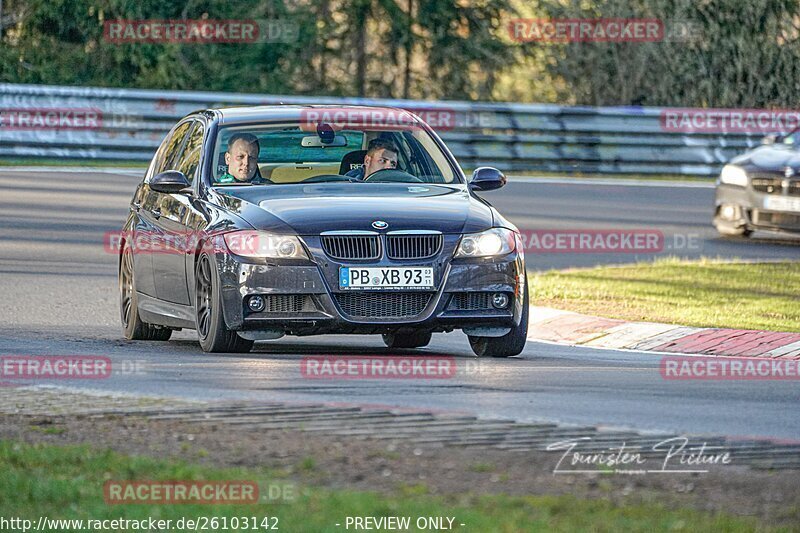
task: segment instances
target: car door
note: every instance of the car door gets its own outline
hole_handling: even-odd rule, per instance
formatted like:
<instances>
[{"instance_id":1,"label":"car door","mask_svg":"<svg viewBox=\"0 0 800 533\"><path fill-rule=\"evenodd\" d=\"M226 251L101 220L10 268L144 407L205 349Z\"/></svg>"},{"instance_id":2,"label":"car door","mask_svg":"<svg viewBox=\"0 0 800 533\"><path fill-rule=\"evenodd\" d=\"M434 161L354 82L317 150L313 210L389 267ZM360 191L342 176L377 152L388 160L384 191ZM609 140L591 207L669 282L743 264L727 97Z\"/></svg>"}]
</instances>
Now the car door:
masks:
<instances>
[{"instance_id":1,"label":"car door","mask_svg":"<svg viewBox=\"0 0 800 533\"><path fill-rule=\"evenodd\" d=\"M154 297L156 296L153 272L152 255L150 251L150 236L153 230L147 219L142 217L141 209L145 202L148 188L146 182L148 176L146 175L144 180L138 185L130 206L134 216L131 234L124 236L131 246L133 254L133 273L137 292ZM158 158L158 152L154 159Z\"/></svg>"},{"instance_id":2,"label":"car door","mask_svg":"<svg viewBox=\"0 0 800 533\"><path fill-rule=\"evenodd\" d=\"M181 124L172 129L166 136L159 147L152 161L144 180L137 188L131 207L135 212L135 220L134 233L130 237L133 245L134 257L134 276L137 292L153 297L157 297L153 267L153 255L158 252L160 243L163 239L156 218L159 199L158 194L150 189L149 182L152 177L162 171L165 166L169 165L169 159L175 157L175 144L180 145L188 130L188 125Z\"/></svg>"},{"instance_id":3,"label":"car door","mask_svg":"<svg viewBox=\"0 0 800 533\"><path fill-rule=\"evenodd\" d=\"M164 252L153 255L156 290L159 299L183 305L190 305L186 271L186 256L194 254L194 244L197 238L193 231L187 224L191 216L192 209L191 196L179 193L170 194L158 193L159 215L157 222L164 239ZM204 131L203 124L198 120L193 121L183 142L166 170L176 170L182 172L190 182L195 179L199 167Z\"/></svg>"},{"instance_id":4,"label":"car door","mask_svg":"<svg viewBox=\"0 0 800 533\"><path fill-rule=\"evenodd\" d=\"M139 211L139 219L140 235L138 239L143 249L141 254L149 257L150 274L153 280L154 296L161 298L158 287L164 283L159 278L159 258L169 252L166 248L168 240L161 220L162 212L163 194L153 191L149 186L149 180L159 173L171 168L177 156L187 137L193 121L186 121L175 127L162 144L160 154L142 191L142 201Z\"/></svg>"}]
</instances>

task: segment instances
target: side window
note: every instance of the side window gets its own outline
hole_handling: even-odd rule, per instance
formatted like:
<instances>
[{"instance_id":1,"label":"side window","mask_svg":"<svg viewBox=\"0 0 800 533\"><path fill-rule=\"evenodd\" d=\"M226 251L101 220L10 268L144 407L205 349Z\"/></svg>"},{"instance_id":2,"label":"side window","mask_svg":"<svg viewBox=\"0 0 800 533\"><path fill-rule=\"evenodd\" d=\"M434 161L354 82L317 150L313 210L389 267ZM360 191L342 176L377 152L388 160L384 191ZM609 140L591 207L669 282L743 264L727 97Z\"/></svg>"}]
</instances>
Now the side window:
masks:
<instances>
[{"instance_id":1,"label":"side window","mask_svg":"<svg viewBox=\"0 0 800 533\"><path fill-rule=\"evenodd\" d=\"M197 121L195 126L189 135L183 149L176 158L176 162L174 165L174 169L182 172L190 182L192 182L199 164L203 139L203 125Z\"/></svg>"},{"instance_id":2,"label":"side window","mask_svg":"<svg viewBox=\"0 0 800 533\"><path fill-rule=\"evenodd\" d=\"M179 152L190 128L194 124L191 120L180 125L174 132L171 137L165 140L159 162L154 170L154 175L167 170L173 170Z\"/></svg>"}]
</instances>

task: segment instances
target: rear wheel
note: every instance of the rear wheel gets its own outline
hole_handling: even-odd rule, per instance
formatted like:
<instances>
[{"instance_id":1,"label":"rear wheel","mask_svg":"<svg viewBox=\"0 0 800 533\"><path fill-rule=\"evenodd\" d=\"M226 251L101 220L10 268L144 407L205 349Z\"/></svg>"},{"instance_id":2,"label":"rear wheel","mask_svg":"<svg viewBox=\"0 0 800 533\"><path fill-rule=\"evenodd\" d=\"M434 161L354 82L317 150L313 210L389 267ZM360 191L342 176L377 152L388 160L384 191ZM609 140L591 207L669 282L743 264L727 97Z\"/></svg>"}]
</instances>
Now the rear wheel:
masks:
<instances>
[{"instance_id":1,"label":"rear wheel","mask_svg":"<svg viewBox=\"0 0 800 533\"><path fill-rule=\"evenodd\" d=\"M432 336L432 332L395 332L383 334L382 335L383 340L387 347L394 349L409 348L417 348L426 346L430 343Z\"/></svg>"},{"instance_id":2,"label":"rear wheel","mask_svg":"<svg viewBox=\"0 0 800 533\"><path fill-rule=\"evenodd\" d=\"M528 285L526 282L524 293L522 314L519 325L512 327L511 331L505 335L500 337L486 337L468 336L471 348L476 355L480 357L496 357L501 358L514 356L520 354L523 350L525 346L527 338L529 309L528 294Z\"/></svg>"},{"instance_id":3,"label":"rear wheel","mask_svg":"<svg viewBox=\"0 0 800 533\"><path fill-rule=\"evenodd\" d=\"M217 352L244 353L249 352L253 345L253 341L241 338L236 332L227 329L223 317L220 284L214 261L204 252L199 258L196 265L195 280L195 305L196 327L201 347L206 352Z\"/></svg>"},{"instance_id":4,"label":"rear wheel","mask_svg":"<svg viewBox=\"0 0 800 533\"><path fill-rule=\"evenodd\" d=\"M132 340L154 340L165 341L169 339L172 333L171 329L157 326L143 322L139 315L136 289L134 279L133 254L130 245L125 241L123 248L120 264L119 275L120 301L120 316L125 338Z\"/></svg>"}]
</instances>

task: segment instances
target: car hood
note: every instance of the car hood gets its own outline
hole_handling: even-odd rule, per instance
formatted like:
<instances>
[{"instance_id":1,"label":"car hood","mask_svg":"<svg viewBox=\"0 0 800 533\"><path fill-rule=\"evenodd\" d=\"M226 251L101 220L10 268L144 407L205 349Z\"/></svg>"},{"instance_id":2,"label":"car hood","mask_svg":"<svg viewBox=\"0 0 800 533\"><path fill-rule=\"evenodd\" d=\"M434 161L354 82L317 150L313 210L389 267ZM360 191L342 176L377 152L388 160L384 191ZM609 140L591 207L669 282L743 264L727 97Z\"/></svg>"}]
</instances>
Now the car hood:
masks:
<instances>
[{"instance_id":1,"label":"car hood","mask_svg":"<svg viewBox=\"0 0 800 533\"><path fill-rule=\"evenodd\" d=\"M483 230L493 226L493 209L484 202L470 195L464 187L427 184L369 183L328 183L322 184L239 187L219 187L214 190L223 206L240 216L257 229L296 233L300 235L314 235L324 231L351 230L375 231L371 223L379 220L387 223L386 231L424 229L441 231L445 233L469 233Z\"/></svg>"},{"instance_id":2,"label":"car hood","mask_svg":"<svg viewBox=\"0 0 800 533\"><path fill-rule=\"evenodd\" d=\"M730 162L740 166L755 169L774 171L779 171L784 169L788 166L796 169L800 168L800 152L791 146L777 145L767 145L758 147L735 158Z\"/></svg>"}]
</instances>

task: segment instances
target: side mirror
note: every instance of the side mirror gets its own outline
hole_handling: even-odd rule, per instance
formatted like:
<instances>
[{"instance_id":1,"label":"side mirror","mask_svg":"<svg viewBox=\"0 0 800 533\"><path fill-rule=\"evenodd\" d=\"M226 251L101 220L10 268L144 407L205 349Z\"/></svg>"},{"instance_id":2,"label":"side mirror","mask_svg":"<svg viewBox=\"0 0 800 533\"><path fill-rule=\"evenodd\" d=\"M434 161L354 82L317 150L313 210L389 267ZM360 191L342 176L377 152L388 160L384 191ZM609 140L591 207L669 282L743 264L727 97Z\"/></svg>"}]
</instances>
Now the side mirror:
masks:
<instances>
[{"instance_id":1,"label":"side mirror","mask_svg":"<svg viewBox=\"0 0 800 533\"><path fill-rule=\"evenodd\" d=\"M486 191L498 189L502 187L506 184L507 180L506 176L499 170L491 167L480 167L475 170L469 183L469 188L476 191Z\"/></svg>"},{"instance_id":2,"label":"side mirror","mask_svg":"<svg viewBox=\"0 0 800 533\"><path fill-rule=\"evenodd\" d=\"M184 189L190 188L191 185L184 174L179 171L170 170L158 174L151 178L149 185L151 189L157 192L169 194L185 192Z\"/></svg>"}]
</instances>

